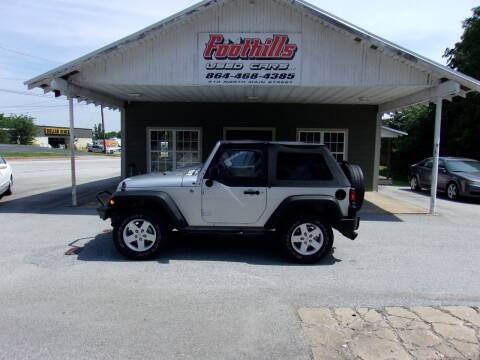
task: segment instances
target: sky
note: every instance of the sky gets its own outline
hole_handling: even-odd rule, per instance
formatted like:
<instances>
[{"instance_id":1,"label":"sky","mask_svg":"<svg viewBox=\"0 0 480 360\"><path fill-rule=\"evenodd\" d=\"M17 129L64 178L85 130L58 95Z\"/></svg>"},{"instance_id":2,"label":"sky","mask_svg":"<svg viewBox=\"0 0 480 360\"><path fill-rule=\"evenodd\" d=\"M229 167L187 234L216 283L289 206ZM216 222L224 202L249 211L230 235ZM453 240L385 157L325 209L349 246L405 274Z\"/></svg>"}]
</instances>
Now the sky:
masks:
<instances>
[{"instance_id":1,"label":"sky","mask_svg":"<svg viewBox=\"0 0 480 360\"><path fill-rule=\"evenodd\" d=\"M68 126L68 104L65 98L57 99L38 90L30 91L23 85L24 81L139 30L196 3L196 0L177 0L173 1L157 0L81 0L0 0L0 114L26 114L34 117L38 125ZM438 62L446 63L442 56L447 47L453 47L462 35L462 21L471 14L471 9L479 4L473 0L411 0L395 1L385 0L344 0L340 1L322 0L309 0L312 4L386 39ZM90 128L100 121L100 108L92 105L75 105L76 126ZM106 110L105 115L107 131L117 131L120 127L120 112Z\"/></svg>"}]
</instances>

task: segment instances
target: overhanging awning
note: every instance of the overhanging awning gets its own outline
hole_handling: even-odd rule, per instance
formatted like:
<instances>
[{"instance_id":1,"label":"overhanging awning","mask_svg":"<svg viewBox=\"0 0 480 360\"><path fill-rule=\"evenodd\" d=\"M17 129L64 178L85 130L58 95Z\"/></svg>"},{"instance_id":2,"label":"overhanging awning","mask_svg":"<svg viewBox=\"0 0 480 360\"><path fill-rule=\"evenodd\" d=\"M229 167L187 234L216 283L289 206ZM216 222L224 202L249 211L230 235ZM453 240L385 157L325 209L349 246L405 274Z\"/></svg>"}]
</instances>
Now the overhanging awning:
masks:
<instances>
[{"instance_id":1,"label":"overhanging awning","mask_svg":"<svg viewBox=\"0 0 480 360\"><path fill-rule=\"evenodd\" d=\"M382 126L381 133L381 138L384 139L389 139L396 138L404 136L408 136L408 133L395 129L386 126Z\"/></svg>"},{"instance_id":2,"label":"overhanging awning","mask_svg":"<svg viewBox=\"0 0 480 360\"><path fill-rule=\"evenodd\" d=\"M408 84L392 83L387 85L373 82L366 85L355 83L330 84L326 83L279 87L259 86L248 87L202 86L194 82L177 85L169 81L151 81L147 75L141 75L143 79L129 77L116 82L96 81L95 76L85 75L95 66L108 66L114 58L116 63L131 61L130 52L152 41L156 41L167 33L183 26L187 26L204 14L230 4L236 0L206 0L129 36L29 80L24 83L30 88L41 88L47 93L53 91L58 96L64 95L73 97L80 101L115 109L122 108L126 101L165 101L204 102L211 101L246 102L250 101L267 102L358 104L378 105L381 112L397 111L412 105L428 103L440 96L447 99L458 95L462 96L471 91L480 91L479 81L433 61L375 35L314 6L304 1L272 0L276 5L291 9L321 26L325 26L348 39L354 44L359 44L369 51L374 51L399 63L403 63L425 74L428 81ZM144 46L136 57L148 56ZM255 6L253 1L244 6ZM324 66L331 64L318 64Z\"/></svg>"},{"instance_id":3,"label":"overhanging awning","mask_svg":"<svg viewBox=\"0 0 480 360\"><path fill-rule=\"evenodd\" d=\"M480 81L458 72L381 38L301 0L242 1L238 0L205 0L177 14L113 43L25 82L30 89L41 88L45 93L54 92L56 96L67 96L70 100L70 119L73 127L73 99L120 110L129 102L231 102L302 103L376 106L378 110L376 144L381 142L381 114L397 111L415 105L436 102L436 114L434 148L433 184L436 184L439 148L442 102L480 89ZM303 58L295 60L300 81L291 84L231 86L199 82L199 72L210 68L200 66L201 50L200 33L205 32L235 33L240 32L260 33L267 30L266 23L271 34L283 31L298 39ZM431 213L435 211L436 187L432 186ZM379 149L376 149L375 160L379 164Z\"/></svg>"}]
</instances>

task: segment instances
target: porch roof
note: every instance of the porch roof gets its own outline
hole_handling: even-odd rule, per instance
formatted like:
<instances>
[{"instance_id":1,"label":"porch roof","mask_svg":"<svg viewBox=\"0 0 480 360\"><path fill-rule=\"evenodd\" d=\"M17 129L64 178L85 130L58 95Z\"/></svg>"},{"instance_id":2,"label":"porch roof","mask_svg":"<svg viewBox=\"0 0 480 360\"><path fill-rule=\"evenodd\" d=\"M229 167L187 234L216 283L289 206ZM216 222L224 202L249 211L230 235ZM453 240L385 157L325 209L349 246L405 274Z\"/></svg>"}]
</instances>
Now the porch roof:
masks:
<instances>
[{"instance_id":1,"label":"porch roof","mask_svg":"<svg viewBox=\"0 0 480 360\"><path fill-rule=\"evenodd\" d=\"M118 55L137 44L155 37L160 32L185 23L191 18L223 3L229 3L233 0L205 0L142 30L47 72L24 82L30 88L42 88L45 93L54 91L57 97L63 95L97 105L102 105L114 109L124 108L125 101L137 101L135 94L148 92L146 99L141 101L244 101L248 100L270 102L321 103L361 103L379 106L379 112L391 112L413 105L427 103L439 98L450 98L457 95L463 96L470 91L480 91L480 81L424 57L375 35L312 5L302 0L271 0L276 3L291 7L300 12L315 18L321 23L372 49L377 50L392 58L422 71L429 80L429 84L418 86L392 85L388 87L373 86L365 87L352 85L343 87L329 86L320 87L310 86L246 86L242 87L210 86L201 86L194 84L190 86L162 84L158 86L140 86L136 84L122 84L122 86L107 86L77 81L86 68L100 64L107 59Z\"/></svg>"}]
</instances>

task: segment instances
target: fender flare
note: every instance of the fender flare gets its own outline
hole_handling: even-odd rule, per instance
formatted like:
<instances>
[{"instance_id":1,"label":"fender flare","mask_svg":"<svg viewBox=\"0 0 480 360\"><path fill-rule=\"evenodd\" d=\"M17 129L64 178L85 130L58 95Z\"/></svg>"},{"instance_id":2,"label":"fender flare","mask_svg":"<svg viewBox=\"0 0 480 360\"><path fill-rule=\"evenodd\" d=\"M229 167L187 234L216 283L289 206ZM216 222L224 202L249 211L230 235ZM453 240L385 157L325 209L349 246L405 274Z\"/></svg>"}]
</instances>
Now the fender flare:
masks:
<instances>
[{"instance_id":1,"label":"fender flare","mask_svg":"<svg viewBox=\"0 0 480 360\"><path fill-rule=\"evenodd\" d=\"M188 223L175 202L168 193L157 191L139 191L134 190L130 191L119 191L114 193L111 198L115 205L109 205L106 214L106 218L111 217L114 223L114 214L118 212L120 213L126 209L133 208L151 208L158 209L160 214L161 212L168 217L174 227L179 228L183 228L188 226Z\"/></svg>"},{"instance_id":2,"label":"fender flare","mask_svg":"<svg viewBox=\"0 0 480 360\"><path fill-rule=\"evenodd\" d=\"M292 212L300 214L305 211L310 212L325 213L333 225L340 219L344 217L338 204L334 199L320 195L294 195L296 196L291 196L283 200L267 221L265 225L266 228L272 229L276 228L287 215L288 213Z\"/></svg>"}]
</instances>

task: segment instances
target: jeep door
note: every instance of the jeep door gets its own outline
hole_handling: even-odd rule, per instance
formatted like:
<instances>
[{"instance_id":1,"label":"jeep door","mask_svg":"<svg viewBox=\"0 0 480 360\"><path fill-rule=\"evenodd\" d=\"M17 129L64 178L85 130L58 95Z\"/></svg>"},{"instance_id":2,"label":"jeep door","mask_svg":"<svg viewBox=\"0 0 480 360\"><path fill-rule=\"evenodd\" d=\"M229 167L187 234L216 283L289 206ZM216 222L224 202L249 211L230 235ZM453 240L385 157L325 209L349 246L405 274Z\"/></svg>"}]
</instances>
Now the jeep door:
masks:
<instances>
[{"instance_id":1,"label":"jeep door","mask_svg":"<svg viewBox=\"0 0 480 360\"><path fill-rule=\"evenodd\" d=\"M265 145L252 147L247 145L225 144L217 152L202 182L202 217L205 222L213 224L220 224L224 226L230 226L250 224L256 223L265 211L267 200L267 154Z\"/></svg>"}]
</instances>

